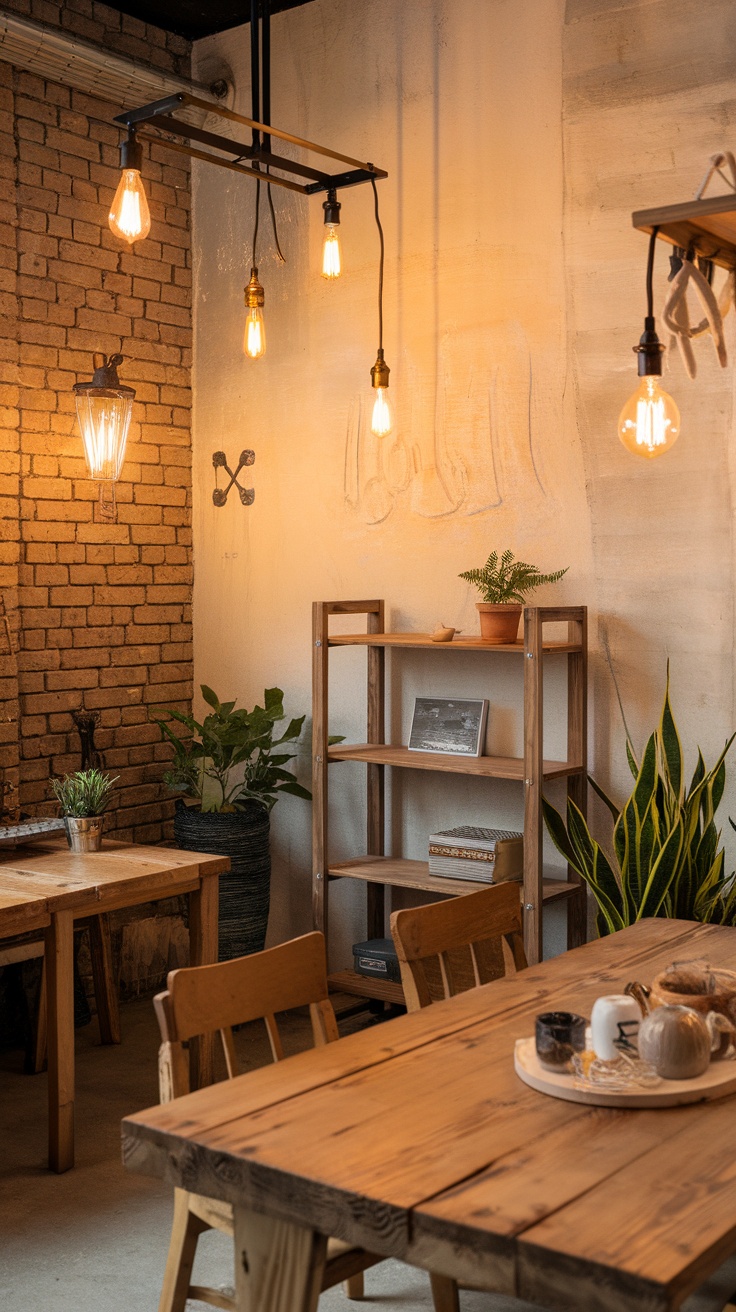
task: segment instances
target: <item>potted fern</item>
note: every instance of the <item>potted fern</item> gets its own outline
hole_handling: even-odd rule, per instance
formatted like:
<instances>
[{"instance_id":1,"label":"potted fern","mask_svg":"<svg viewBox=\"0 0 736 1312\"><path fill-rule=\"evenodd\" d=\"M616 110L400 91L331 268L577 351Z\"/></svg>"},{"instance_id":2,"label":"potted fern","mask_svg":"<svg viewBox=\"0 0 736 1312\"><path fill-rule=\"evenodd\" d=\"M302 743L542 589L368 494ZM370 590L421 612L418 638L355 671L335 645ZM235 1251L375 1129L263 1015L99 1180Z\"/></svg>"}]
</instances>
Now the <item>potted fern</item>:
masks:
<instances>
[{"instance_id":1,"label":"potted fern","mask_svg":"<svg viewBox=\"0 0 736 1312\"><path fill-rule=\"evenodd\" d=\"M300 737L305 716L290 720L281 734L277 728L285 718L281 689L265 689L263 706L236 709L235 700L222 703L212 689L202 684L201 693L211 712L201 721L172 709L153 708L153 717L175 753L163 777L166 786L179 796L174 817L174 837L180 848L229 856L231 870L220 879L219 958L223 960L261 950L265 945L270 899L270 813L281 792L307 799L312 797L286 766L297 754L290 748ZM175 730L178 723L187 733Z\"/></svg>"},{"instance_id":2,"label":"potted fern","mask_svg":"<svg viewBox=\"0 0 736 1312\"><path fill-rule=\"evenodd\" d=\"M69 846L74 853L100 850L104 820L103 815L109 803L111 793L118 777L113 778L97 769L92 768L51 780L52 790L60 806Z\"/></svg>"},{"instance_id":3,"label":"potted fern","mask_svg":"<svg viewBox=\"0 0 736 1312\"><path fill-rule=\"evenodd\" d=\"M559 581L567 573L567 568L548 574L541 573L537 567L515 559L512 551L506 550L500 558L496 551L492 551L483 566L463 572L459 576L477 587L483 599L475 604L479 612L482 638L490 643L502 644L516 641L522 608L528 593L543 585Z\"/></svg>"}]
</instances>

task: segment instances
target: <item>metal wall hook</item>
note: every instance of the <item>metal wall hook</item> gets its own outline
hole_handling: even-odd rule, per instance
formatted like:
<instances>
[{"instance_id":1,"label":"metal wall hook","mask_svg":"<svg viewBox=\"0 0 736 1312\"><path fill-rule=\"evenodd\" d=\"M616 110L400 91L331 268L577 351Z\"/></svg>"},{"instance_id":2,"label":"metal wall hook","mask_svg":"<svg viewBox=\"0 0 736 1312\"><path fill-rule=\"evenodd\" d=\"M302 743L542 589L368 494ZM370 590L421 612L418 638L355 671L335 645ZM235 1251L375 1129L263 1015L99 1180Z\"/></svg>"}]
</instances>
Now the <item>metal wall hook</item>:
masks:
<instances>
[{"instance_id":1,"label":"metal wall hook","mask_svg":"<svg viewBox=\"0 0 736 1312\"><path fill-rule=\"evenodd\" d=\"M243 488L238 481L238 475L244 467L252 466L255 461L255 451L246 449L240 452L239 462L234 472L228 466L226 454L222 451L213 452L212 463L216 471L220 468L224 469L230 480L227 486L223 489L217 487L213 490L212 499L215 506L221 507L226 504L229 492L234 484L237 488L242 506L248 506L253 504L255 497L255 490L251 488Z\"/></svg>"}]
</instances>

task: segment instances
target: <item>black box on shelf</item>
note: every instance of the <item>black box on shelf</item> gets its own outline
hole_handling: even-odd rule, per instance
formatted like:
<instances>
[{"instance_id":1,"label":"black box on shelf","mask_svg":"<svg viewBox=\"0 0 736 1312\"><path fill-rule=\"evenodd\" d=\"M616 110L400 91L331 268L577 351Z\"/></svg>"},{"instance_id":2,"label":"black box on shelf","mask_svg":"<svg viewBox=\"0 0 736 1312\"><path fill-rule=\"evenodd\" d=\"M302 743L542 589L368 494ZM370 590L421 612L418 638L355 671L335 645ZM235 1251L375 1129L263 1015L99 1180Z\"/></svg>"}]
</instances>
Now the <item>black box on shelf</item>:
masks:
<instances>
[{"instance_id":1,"label":"black box on shelf","mask_svg":"<svg viewBox=\"0 0 736 1312\"><path fill-rule=\"evenodd\" d=\"M390 938L376 939L353 944L354 969L357 974L372 978L377 978L400 983L400 969L393 942Z\"/></svg>"}]
</instances>

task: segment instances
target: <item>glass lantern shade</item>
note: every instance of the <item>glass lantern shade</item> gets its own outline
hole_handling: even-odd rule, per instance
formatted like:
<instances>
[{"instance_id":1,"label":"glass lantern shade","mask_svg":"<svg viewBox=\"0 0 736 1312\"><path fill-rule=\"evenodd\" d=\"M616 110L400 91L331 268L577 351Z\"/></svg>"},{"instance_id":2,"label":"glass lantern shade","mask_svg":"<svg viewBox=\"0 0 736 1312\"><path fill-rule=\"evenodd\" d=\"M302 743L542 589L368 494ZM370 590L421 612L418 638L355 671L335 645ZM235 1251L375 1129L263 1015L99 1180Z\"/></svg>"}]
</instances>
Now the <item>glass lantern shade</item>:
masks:
<instances>
[{"instance_id":1,"label":"glass lantern shade","mask_svg":"<svg viewBox=\"0 0 736 1312\"><path fill-rule=\"evenodd\" d=\"M133 396L125 396L101 389L95 392L91 390L76 397L76 408L83 441L86 462L90 478L100 481L113 482L119 479L124 461L125 451L133 404Z\"/></svg>"},{"instance_id":2,"label":"glass lantern shade","mask_svg":"<svg viewBox=\"0 0 736 1312\"><path fill-rule=\"evenodd\" d=\"M113 483L119 479L123 464L135 393L133 389L120 383L117 374L117 366L122 362L123 356L113 355L108 362L102 355L94 355L94 374L91 382L76 384L74 388L77 413L89 477L101 483Z\"/></svg>"}]
</instances>

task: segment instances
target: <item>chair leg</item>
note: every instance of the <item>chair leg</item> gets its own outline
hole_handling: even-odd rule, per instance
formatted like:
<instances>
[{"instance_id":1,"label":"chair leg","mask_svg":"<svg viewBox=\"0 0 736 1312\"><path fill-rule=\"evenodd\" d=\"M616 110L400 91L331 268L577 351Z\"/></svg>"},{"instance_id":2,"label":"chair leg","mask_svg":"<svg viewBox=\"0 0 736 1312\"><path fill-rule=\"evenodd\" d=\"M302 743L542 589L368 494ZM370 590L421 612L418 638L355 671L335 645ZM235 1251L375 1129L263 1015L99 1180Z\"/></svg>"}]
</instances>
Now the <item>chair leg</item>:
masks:
<instances>
[{"instance_id":1,"label":"chair leg","mask_svg":"<svg viewBox=\"0 0 736 1312\"><path fill-rule=\"evenodd\" d=\"M44 953L42 965L37 1019L36 1024L33 1063L33 1073L39 1073L45 1068L47 1052L47 1022L48 1016L46 974L46 962Z\"/></svg>"},{"instance_id":2,"label":"chair leg","mask_svg":"<svg viewBox=\"0 0 736 1312\"><path fill-rule=\"evenodd\" d=\"M185 1312L198 1238L201 1233L210 1227L189 1211L189 1195L187 1191L176 1188L174 1192L174 1217L158 1312Z\"/></svg>"},{"instance_id":3,"label":"chair leg","mask_svg":"<svg viewBox=\"0 0 736 1312\"><path fill-rule=\"evenodd\" d=\"M89 918L89 924L91 963L101 1040L102 1044L119 1044L121 1040L118 993L113 974L113 965L109 916L103 913Z\"/></svg>"},{"instance_id":4,"label":"chair leg","mask_svg":"<svg viewBox=\"0 0 736 1312\"><path fill-rule=\"evenodd\" d=\"M430 1280L434 1312L459 1312L459 1296L457 1283L454 1279L441 1275L430 1273Z\"/></svg>"},{"instance_id":5,"label":"chair leg","mask_svg":"<svg viewBox=\"0 0 736 1312\"><path fill-rule=\"evenodd\" d=\"M343 1287L345 1295L348 1299L359 1300L364 1297L364 1273L360 1272L355 1275L348 1278L343 1282Z\"/></svg>"}]
</instances>

